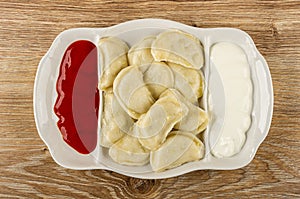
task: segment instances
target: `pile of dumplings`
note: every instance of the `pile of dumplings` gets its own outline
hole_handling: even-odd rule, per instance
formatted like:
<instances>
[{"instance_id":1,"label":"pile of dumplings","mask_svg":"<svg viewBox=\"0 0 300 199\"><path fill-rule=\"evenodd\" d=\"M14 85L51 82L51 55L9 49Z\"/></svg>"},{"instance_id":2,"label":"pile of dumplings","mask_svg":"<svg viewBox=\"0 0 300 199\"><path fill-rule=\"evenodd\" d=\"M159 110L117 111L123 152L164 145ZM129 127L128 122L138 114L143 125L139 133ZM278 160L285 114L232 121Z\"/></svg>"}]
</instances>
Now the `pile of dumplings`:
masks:
<instances>
[{"instance_id":1,"label":"pile of dumplings","mask_svg":"<svg viewBox=\"0 0 300 199\"><path fill-rule=\"evenodd\" d=\"M204 55L202 43L194 36L179 30L168 30L156 36L150 36L143 39L129 49L128 45L117 37L109 37L101 38L98 45L100 52L101 75L98 88L103 91L103 112L101 120L101 127L100 142L101 146L109 148L109 156L116 162L123 165L140 166L150 163L153 170L157 172L176 167L188 162L200 160L204 155L204 145L197 136L206 129L208 118L206 112L199 107L199 101L203 94L204 86L204 77L201 70L204 64Z\"/></svg>"}]
</instances>

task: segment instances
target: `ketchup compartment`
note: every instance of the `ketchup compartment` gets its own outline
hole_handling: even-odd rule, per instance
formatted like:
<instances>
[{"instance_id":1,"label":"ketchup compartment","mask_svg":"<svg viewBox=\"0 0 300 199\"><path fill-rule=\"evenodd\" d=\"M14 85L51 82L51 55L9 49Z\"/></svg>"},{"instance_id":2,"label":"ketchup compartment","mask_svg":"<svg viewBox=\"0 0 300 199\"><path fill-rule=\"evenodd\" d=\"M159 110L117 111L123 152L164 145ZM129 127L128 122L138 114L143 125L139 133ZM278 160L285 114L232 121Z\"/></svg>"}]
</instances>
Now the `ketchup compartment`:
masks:
<instances>
[{"instance_id":1,"label":"ketchup compartment","mask_svg":"<svg viewBox=\"0 0 300 199\"><path fill-rule=\"evenodd\" d=\"M56 123L59 129L65 142L79 153L88 154L95 149L97 142L98 113L99 107L99 91L97 87L98 86L97 57L97 48L92 42L85 40L79 40L71 44L66 50L63 56L60 66L60 70L56 85L56 89L58 94L54 108L54 111L60 120Z\"/></svg>"}]
</instances>

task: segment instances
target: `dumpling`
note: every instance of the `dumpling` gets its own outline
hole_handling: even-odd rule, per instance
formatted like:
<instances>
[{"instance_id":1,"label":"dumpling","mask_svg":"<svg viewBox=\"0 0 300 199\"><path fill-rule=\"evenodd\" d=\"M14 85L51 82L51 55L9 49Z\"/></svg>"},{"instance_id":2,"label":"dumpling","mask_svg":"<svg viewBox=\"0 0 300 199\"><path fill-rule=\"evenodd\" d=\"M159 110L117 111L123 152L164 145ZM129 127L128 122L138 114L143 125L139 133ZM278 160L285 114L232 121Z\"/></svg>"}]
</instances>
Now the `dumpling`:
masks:
<instances>
[{"instance_id":1,"label":"dumpling","mask_svg":"<svg viewBox=\"0 0 300 199\"><path fill-rule=\"evenodd\" d=\"M173 87L174 83L174 77L172 71L169 66L162 62L153 62L144 73L144 81L152 95L156 100L164 90L165 91L168 87L169 88Z\"/></svg>"},{"instance_id":2,"label":"dumpling","mask_svg":"<svg viewBox=\"0 0 300 199\"><path fill-rule=\"evenodd\" d=\"M186 115L188 110L186 106L182 103L180 101L174 93L174 90L168 89L162 93L159 98L151 107L147 113L141 116L139 120L134 124L133 130L134 136L139 138L140 143L146 148L150 150L154 150L162 144L165 140L168 134L172 129L176 123L177 123Z\"/></svg>"},{"instance_id":3,"label":"dumpling","mask_svg":"<svg viewBox=\"0 0 300 199\"><path fill-rule=\"evenodd\" d=\"M146 113L154 102L154 100L150 92L144 82L142 73L137 66L129 66L121 71L117 76L113 84L113 91L118 101L123 108L132 118L137 119L139 118L141 114Z\"/></svg>"},{"instance_id":4,"label":"dumpling","mask_svg":"<svg viewBox=\"0 0 300 199\"><path fill-rule=\"evenodd\" d=\"M109 149L109 156L116 162L120 164L126 165L130 165L134 166L143 165L147 164L149 161L150 151L142 147L137 138L133 137L129 135L125 135Z\"/></svg>"},{"instance_id":5,"label":"dumpling","mask_svg":"<svg viewBox=\"0 0 300 199\"><path fill-rule=\"evenodd\" d=\"M100 144L101 146L105 147L109 147L125 135L125 133L129 132L132 127L134 123L133 119L124 111L115 98L113 93L111 92L113 91L108 91L103 94L104 101L102 118L101 123Z\"/></svg>"},{"instance_id":6,"label":"dumpling","mask_svg":"<svg viewBox=\"0 0 300 199\"><path fill-rule=\"evenodd\" d=\"M199 160L204 157L204 151L205 151L203 143L194 135L190 133L177 131L172 131L168 136L165 142L161 146L160 148L150 153L150 165L154 171L159 172L172 168L176 167L188 162L195 161Z\"/></svg>"},{"instance_id":7,"label":"dumpling","mask_svg":"<svg viewBox=\"0 0 300 199\"><path fill-rule=\"evenodd\" d=\"M128 49L129 49L126 43L119 39L115 37L106 37L100 39L98 45L100 56L101 73L100 77L99 88L102 90L106 90L111 87L112 87L113 82L118 73L124 68L128 66L127 55Z\"/></svg>"},{"instance_id":8,"label":"dumpling","mask_svg":"<svg viewBox=\"0 0 300 199\"><path fill-rule=\"evenodd\" d=\"M156 37L154 36L150 36L145 38L133 46L132 46L128 52L128 57L129 65L134 65L138 66L147 65L151 64L154 60L151 53L151 46Z\"/></svg>"},{"instance_id":9,"label":"dumpling","mask_svg":"<svg viewBox=\"0 0 300 199\"><path fill-rule=\"evenodd\" d=\"M112 92L106 92L102 95L104 96L103 113L101 123L100 143L101 146L105 147L109 147L118 140L125 135L125 134L114 121L113 116L112 109L112 105L114 96Z\"/></svg>"},{"instance_id":10,"label":"dumpling","mask_svg":"<svg viewBox=\"0 0 300 199\"><path fill-rule=\"evenodd\" d=\"M113 98L111 110L113 118L111 118L111 121L114 121L123 132L128 133L130 132L134 124L134 121L128 114L121 106L115 96L114 94L113 97Z\"/></svg>"},{"instance_id":11,"label":"dumpling","mask_svg":"<svg viewBox=\"0 0 300 199\"><path fill-rule=\"evenodd\" d=\"M176 92L174 92L179 100L188 108L188 112L187 115L182 118L182 120L177 123L174 127L174 129L180 130L183 131L190 132L196 135L197 134L203 131L207 126L208 122L208 118L206 112L199 107L186 100L180 93L175 91Z\"/></svg>"},{"instance_id":12,"label":"dumpling","mask_svg":"<svg viewBox=\"0 0 300 199\"><path fill-rule=\"evenodd\" d=\"M200 69L203 67L204 61L204 52L200 40L192 35L182 31L176 30L169 30L159 34L156 39L152 44L151 52L153 57L155 61L165 61L179 64L187 68Z\"/></svg>"},{"instance_id":13,"label":"dumpling","mask_svg":"<svg viewBox=\"0 0 300 199\"><path fill-rule=\"evenodd\" d=\"M198 98L202 97L204 88L204 77L201 71L187 68L180 65L169 62L168 63L169 66L173 72L174 76L174 88L178 90L186 99L195 104L197 103L198 99Z\"/></svg>"}]
</instances>

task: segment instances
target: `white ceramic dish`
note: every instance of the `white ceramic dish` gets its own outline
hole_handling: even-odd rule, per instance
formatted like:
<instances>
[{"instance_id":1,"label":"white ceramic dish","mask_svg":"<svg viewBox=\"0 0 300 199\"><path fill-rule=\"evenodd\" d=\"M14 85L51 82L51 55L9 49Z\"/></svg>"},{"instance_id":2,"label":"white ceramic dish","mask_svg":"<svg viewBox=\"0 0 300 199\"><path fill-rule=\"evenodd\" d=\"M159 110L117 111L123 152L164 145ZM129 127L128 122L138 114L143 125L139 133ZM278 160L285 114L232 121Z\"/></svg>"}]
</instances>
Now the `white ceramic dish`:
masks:
<instances>
[{"instance_id":1,"label":"white ceramic dish","mask_svg":"<svg viewBox=\"0 0 300 199\"><path fill-rule=\"evenodd\" d=\"M59 34L46 54L39 63L35 81L33 98L35 119L39 135L48 147L53 159L61 166L72 169L102 169L111 170L129 176L150 179L156 179L172 177L196 170L200 170L209 169L228 170L240 168L248 164L253 159L258 148L267 135L270 127L273 109L273 93L272 82L268 66L265 60L256 48L254 42L248 34L238 29L226 28L196 28L173 21L158 19L142 19L127 22L107 28L80 28L67 30ZM210 114L211 118L210 124L204 134L204 142L206 149L206 155L202 160L185 164L179 167L159 173L152 172L150 166L136 167L124 166L114 163L107 154L107 150L97 145L96 149L89 155L81 155L64 142L57 126L56 127L57 118L53 111L54 104L57 97L56 88L56 81L58 76L60 63L65 50L72 42L82 39L92 41L96 46L99 38L106 36L115 36L121 38L130 45L135 43L145 36L157 34L169 28L179 29L191 33L200 39L205 49L205 65L203 69L205 76L207 88L204 94L203 107L208 110L207 100L211 105L218 104ZM210 154L210 147L212 147L219 127L214 115L218 114L222 115L222 111L224 107L222 104L222 92L219 92L218 82L214 80L214 72L210 70L212 69L209 55L211 47L215 42L225 41L232 42L243 48L247 55L250 66L254 91L253 96L253 101L252 122L247 134L247 138L243 148L237 155L229 158L216 158ZM99 113L101 114L102 104Z\"/></svg>"}]
</instances>

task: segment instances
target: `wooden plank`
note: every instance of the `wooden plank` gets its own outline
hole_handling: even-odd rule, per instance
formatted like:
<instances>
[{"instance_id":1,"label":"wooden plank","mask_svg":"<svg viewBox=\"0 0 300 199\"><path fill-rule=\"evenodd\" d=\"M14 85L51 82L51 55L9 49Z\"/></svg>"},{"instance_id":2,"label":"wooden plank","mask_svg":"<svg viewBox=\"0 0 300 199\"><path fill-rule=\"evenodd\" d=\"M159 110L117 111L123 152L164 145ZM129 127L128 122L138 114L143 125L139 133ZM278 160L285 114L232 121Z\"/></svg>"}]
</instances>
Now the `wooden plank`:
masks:
<instances>
[{"instance_id":1,"label":"wooden plank","mask_svg":"<svg viewBox=\"0 0 300 199\"><path fill-rule=\"evenodd\" d=\"M299 102L300 94L300 2L296 0L276 1L241 1L237 0L223 1L219 0L205 1L172 1L168 0L160 1L135 1L131 0L117 1L104 0L76 1L66 1L34 0L30 1L0 0L0 145L0 198L116 198L236 198L248 197L261 198L300 198L300 192L300 106ZM47 51L55 37L62 31L70 28L83 27L105 27L134 19L151 17L169 19L198 27L231 27L243 29L252 36L259 50L267 60L272 74L275 98L273 119L271 129L268 136L259 149L253 161L247 166L241 169L230 171L197 171L177 177L163 180L144 180L127 177L113 172L100 170L84 171L76 171L62 168L53 161L46 147L37 134L34 122L32 104L33 86L36 69L40 59Z\"/></svg>"}]
</instances>

